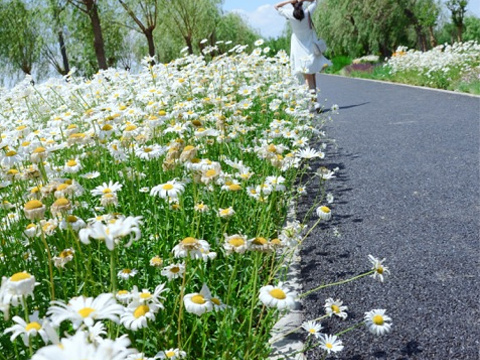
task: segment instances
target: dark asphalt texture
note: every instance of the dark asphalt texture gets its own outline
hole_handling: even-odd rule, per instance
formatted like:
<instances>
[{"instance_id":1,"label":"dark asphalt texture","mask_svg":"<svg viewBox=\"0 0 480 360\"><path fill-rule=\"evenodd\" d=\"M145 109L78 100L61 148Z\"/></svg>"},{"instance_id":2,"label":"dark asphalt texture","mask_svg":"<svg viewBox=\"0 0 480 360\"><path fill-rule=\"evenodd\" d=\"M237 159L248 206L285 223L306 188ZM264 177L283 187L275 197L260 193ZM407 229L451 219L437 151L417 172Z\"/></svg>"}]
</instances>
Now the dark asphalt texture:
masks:
<instances>
[{"instance_id":1,"label":"dark asphalt texture","mask_svg":"<svg viewBox=\"0 0 480 360\"><path fill-rule=\"evenodd\" d=\"M330 146L326 157L320 165L340 169L337 178L328 182L328 188L335 196L332 220L313 231L304 244L302 251L302 280L305 291L325 283L330 283L359 274L371 268L368 255L387 259L385 265L392 271L383 284L369 276L355 282L322 290L307 297L304 303L306 321L324 314L323 304L327 297L340 298L349 308L348 319L342 322L339 318L323 320L324 332L336 333L362 320L364 312L374 309L386 309L393 322L392 332L382 337L376 337L363 327L342 336L345 347L336 357L347 360L378 359L467 360L480 359L480 287L479 278L480 164L480 98L332 76L321 75L319 86L326 105L339 104L340 114L326 127L327 135L336 141L338 147ZM324 353L318 349L308 352L308 359L321 359ZM341 232L340 238L333 235L334 226Z\"/></svg>"}]
</instances>

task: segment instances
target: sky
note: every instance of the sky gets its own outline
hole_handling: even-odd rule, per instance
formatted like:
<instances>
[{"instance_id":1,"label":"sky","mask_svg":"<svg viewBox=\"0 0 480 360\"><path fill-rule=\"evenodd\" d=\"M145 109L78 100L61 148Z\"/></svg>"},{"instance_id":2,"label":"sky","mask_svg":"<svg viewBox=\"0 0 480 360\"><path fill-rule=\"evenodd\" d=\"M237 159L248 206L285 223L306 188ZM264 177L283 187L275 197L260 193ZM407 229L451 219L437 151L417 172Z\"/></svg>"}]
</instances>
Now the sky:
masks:
<instances>
[{"instance_id":1,"label":"sky","mask_svg":"<svg viewBox=\"0 0 480 360\"><path fill-rule=\"evenodd\" d=\"M258 29L263 37L275 37L279 36L284 28L286 20L277 13L273 6L273 5L282 0L224 0L223 8L227 11L234 11L245 17L253 28ZM469 14L473 14L480 17L480 0L469 0L469 4L467 8Z\"/></svg>"}]
</instances>

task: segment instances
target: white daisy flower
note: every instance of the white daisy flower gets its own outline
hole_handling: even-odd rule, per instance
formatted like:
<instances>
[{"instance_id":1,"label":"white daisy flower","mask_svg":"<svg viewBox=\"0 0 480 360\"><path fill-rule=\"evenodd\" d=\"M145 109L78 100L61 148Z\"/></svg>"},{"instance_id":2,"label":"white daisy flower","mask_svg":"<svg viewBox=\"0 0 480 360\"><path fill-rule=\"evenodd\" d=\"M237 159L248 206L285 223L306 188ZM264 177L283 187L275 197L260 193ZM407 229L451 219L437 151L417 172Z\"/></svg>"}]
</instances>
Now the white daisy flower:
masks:
<instances>
[{"instance_id":1,"label":"white daisy flower","mask_svg":"<svg viewBox=\"0 0 480 360\"><path fill-rule=\"evenodd\" d=\"M83 167L78 159L71 159L67 161L64 167L64 171L67 173L76 173L80 171Z\"/></svg>"},{"instance_id":2,"label":"white daisy flower","mask_svg":"<svg viewBox=\"0 0 480 360\"><path fill-rule=\"evenodd\" d=\"M52 301L47 313L55 326L59 326L64 320L70 320L75 330L83 323L88 326L92 326L96 320L108 319L114 322L118 323L119 317L124 311L123 305L117 304L113 295L109 293L103 293L95 298L82 296L73 298L66 304L62 301Z\"/></svg>"},{"instance_id":3,"label":"white daisy flower","mask_svg":"<svg viewBox=\"0 0 480 360\"><path fill-rule=\"evenodd\" d=\"M100 173L97 171L93 171L95 172L90 172L80 175L82 178L89 179L94 179L100 176Z\"/></svg>"},{"instance_id":4,"label":"white daisy flower","mask_svg":"<svg viewBox=\"0 0 480 360\"><path fill-rule=\"evenodd\" d=\"M174 180L168 181L167 183L158 185L154 187L150 190L150 195L155 196L157 195L162 198L166 200L173 199L178 199L179 195L183 193L185 189L185 185L181 182L177 182L174 178Z\"/></svg>"},{"instance_id":5,"label":"white daisy flower","mask_svg":"<svg viewBox=\"0 0 480 360\"><path fill-rule=\"evenodd\" d=\"M34 287L40 283L35 282L35 277L25 271L13 274L10 278L2 277L1 293L3 293L3 304L12 304L13 306L17 306L21 303L23 303L23 298L27 298L29 296L33 296Z\"/></svg>"},{"instance_id":6,"label":"white daisy flower","mask_svg":"<svg viewBox=\"0 0 480 360\"><path fill-rule=\"evenodd\" d=\"M165 276L170 280L182 277L185 271L185 265L182 263L178 264L172 264L163 268L161 272L161 275Z\"/></svg>"},{"instance_id":7,"label":"white daisy flower","mask_svg":"<svg viewBox=\"0 0 480 360\"><path fill-rule=\"evenodd\" d=\"M390 273L389 269L385 266L384 267L383 263L386 259L379 260L371 255L368 255L368 257L373 266L372 270L375 272L371 275L375 280L378 276L378 278L382 283L384 280L384 275L386 274L390 274Z\"/></svg>"},{"instance_id":8,"label":"white daisy flower","mask_svg":"<svg viewBox=\"0 0 480 360\"><path fill-rule=\"evenodd\" d=\"M224 234L225 240L225 244L224 242L223 246L226 251L227 255L231 254L232 253L238 253L243 254L247 250L249 246L249 242L247 241L247 237L244 235L236 234L228 236L227 234Z\"/></svg>"},{"instance_id":9,"label":"white daisy flower","mask_svg":"<svg viewBox=\"0 0 480 360\"><path fill-rule=\"evenodd\" d=\"M156 354L154 358L157 359L168 359L175 360L183 358L185 358L187 353L178 349L172 349L174 348L162 351L161 351Z\"/></svg>"},{"instance_id":10,"label":"white daisy flower","mask_svg":"<svg viewBox=\"0 0 480 360\"><path fill-rule=\"evenodd\" d=\"M203 240L196 239L192 237L186 237L177 245L171 250L176 258L183 258L189 256L193 259L203 259L203 254L210 252L210 246L208 242Z\"/></svg>"},{"instance_id":11,"label":"white daisy flower","mask_svg":"<svg viewBox=\"0 0 480 360\"><path fill-rule=\"evenodd\" d=\"M183 300L184 302L185 308L187 312L196 314L198 317L205 313L213 310L213 303L211 300L210 292L207 286L204 284L201 289L200 293L193 293L185 295Z\"/></svg>"},{"instance_id":12,"label":"white daisy flower","mask_svg":"<svg viewBox=\"0 0 480 360\"><path fill-rule=\"evenodd\" d=\"M318 215L319 219L327 221L330 220L332 215L331 212L330 208L326 206L321 206L316 209L317 217Z\"/></svg>"},{"instance_id":13,"label":"white daisy flower","mask_svg":"<svg viewBox=\"0 0 480 360\"><path fill-rule=\"evenodd\" d=\"M316 338L319 338L321 334L320 331L322 329L322 325L321 324L316 322L317 321L307 321L302 324L302 328L306 331L308 332L308 336L312 335L313 336Z\"/></svg>"},{"instance_id":14,"label":"white daisy flower","mask_svg":"<svg viewBox=\"0 0 480 360\"><path fill-rule=\"evenodd\" d=\"M148 326L148 320L155 321L155 315L158 311L158 307L153 304L142 304L134 301L126 308L124 313L121 316L120 322L128 329L134 331Z\"/></svg>"},{"instance_id":15,"label":"white daisy flower","mask_svg":"<svg viewBox=\"0 0 480 360\"><path fill-rule=\"evenodd\" d=\"M281 310L284 309L290 309L294 307L296 302L295 300L296 294L287 290L282 284L275 286L271 285L267 285L260 288L260 292L259 297L260 301L265 305L269 307L275 307Z\"/></svg>"},{"instance_id":16,"label":"white daisy flower","mask_svg":"<svg viewBox=\"0 0 480 360\"><path fill-rule=\"evenodd\" d=\"M326 350L329 355L332 352L337 352L341 351L344 347L341 340L335 335L328 335L322 334L320 337L320 341L319 345L322 349Z\"/></svg>"},{"instance_id":17,"label":"white daisy flower","mask_svg":"<svg viewBox=\"0 0 480 360\"><path fill-rule=\"evenodd\" d=\"M224 218L226 219L232 217L235 213L233 207L229 207L224 209L220 208L218 210L218 215L220 218Z\"/></svg>"},{"instance_id":18,"label":"white daisy flower","mask_svg":"<svg viewBox=\"0 0 480 360\"><path fill-rule=\"evenodd\" d=\"M369 330L371 332L376 335L383 335L391 330L391 323L392 319L385 315L386 310L382 309L375 309L365 313L364 319L365 323Z\"/></svg>"},{"instance_id":19,"label":"white daisy flower","mask_svg":"<svg viewBox=\"0 0 480 360\"><path fill-rule=\"evenodd\" d=\"M29 338L37 335L38 334L40 335L45 344L49 341L48 337L45 331L42 326L43 322L38 316L38 311L36 311L31 315L29 317L29 321L28 323L23 319L18 316L14 316L12 319L16 324L4 330L4 334L11 333L12 334L9 340L13 342L16 337L21 336L25 346L29 346Z\"/></svg>"},{"instance_id":20,"label":"white daisy flower","mask_svg":"<svg viewBox=\"0 0 480 360\"><path fill-rule=\"evenodd\" d=\"M113 183L111 180L107 185L107 183L103 183L102 185L96 187L95 189L91 190L91 194L95 196L102 196L105 194L111 193L115 193L121 190L123 185L117 182Z\"/></svg>"},{"instance_id":21,"label":"white daisy flower","mask_svg":"<svg viewBox=\"0 0 480 360\"><path fill-rule=\"evenodd\" d=\"M135 277L138 272L136 269L132 269L126 268L124 269L123 269L117 273L118 278L122 280L128 280L131 278Z\"/></svg>"},{"instance_id":22,"label":"white daisy flower","mask_svg":"<svg viewBox=\"0 0 480 360\"><path fill-rule=\"evenodd\" d=\"M327 315L331 317L333 315L335 315L343 319L346 319L348 315L347 316L346 310L348 310L348 306L343 306L343 302L339 300L333 300L333 298L327 298L324 307Z\"/></svg>"}]
</instances>

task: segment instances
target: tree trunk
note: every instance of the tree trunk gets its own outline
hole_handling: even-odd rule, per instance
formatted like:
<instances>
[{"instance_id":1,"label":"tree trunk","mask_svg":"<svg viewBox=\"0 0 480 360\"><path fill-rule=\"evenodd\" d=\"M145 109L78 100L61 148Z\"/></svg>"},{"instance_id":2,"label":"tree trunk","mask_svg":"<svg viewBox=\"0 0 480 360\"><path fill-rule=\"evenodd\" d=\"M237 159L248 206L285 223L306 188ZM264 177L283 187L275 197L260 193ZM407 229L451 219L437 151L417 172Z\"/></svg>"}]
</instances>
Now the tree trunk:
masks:
<instances>
[{"instance_id":1,"label":"tree trunk","mask_svg":"<svg viewBox=\"0 0 480 360\"><path fill-rule=\"evenodd\" d=\"M464 24L460 23L457 26L457 40L458 42L462 42L463 25Z\"/></svg>"},{"instance_id":2,"label":"tree trunk","mask_svg":"<svg viewBox=\"0 0 480 360\"><path fill-rule=\"evenodd\" d=\"M61 75L65 75L68 74L70 70L69 65L64 39L62 30L59 30L58 33L58 38L60 49L61 54L63 62L63 72L65 72Z\"/></svg>"},{"instance_id":3,"label":"tree trunk","mask_svg":"<svg viewBox=\"0 0 480 360\"><path fill-rule=\"evenodd\" d=\"M185 36L185 40L187 45L189 54L192 55L193 53L193 45L191 35L187 35L189 36Z\"/></svg>"},{"instance_id":4,"label":"tree trunk","mask_svg":"<svg viewBox=\"0 0 480 360\"><path fill-rule=\"evenodd\" d=\"M436 47L438 44L434 34L433 26L429 26L428 29L430 41L430 44L432 48Z\"/></svg>"},{"instance_id":5,"label":"tree trunk","mask_svg":"<svg viewBox=\"0 0 480 360\"><path fill-rule=\"evenodd\" d=\"M100 69L106 70L108 68L105 54L104 43L101 26L96 4L95 5L94 0L84 0L87 7L88 14L90 18L92 26L94 37L94 47L98 63Z\"/></svg>"},{"instance_id":6,"label":"tree trunk","mask_svg":"<svg viewBox=\"0 0 480 360\"><path fill-rule=\"evenodd\" d=\"M147 28L146 30L145 28L144 35L146 36L148 45L149 56L151 57L155 56L155 46L153 36L153 29Z\"/></svg>"}]
</instances>

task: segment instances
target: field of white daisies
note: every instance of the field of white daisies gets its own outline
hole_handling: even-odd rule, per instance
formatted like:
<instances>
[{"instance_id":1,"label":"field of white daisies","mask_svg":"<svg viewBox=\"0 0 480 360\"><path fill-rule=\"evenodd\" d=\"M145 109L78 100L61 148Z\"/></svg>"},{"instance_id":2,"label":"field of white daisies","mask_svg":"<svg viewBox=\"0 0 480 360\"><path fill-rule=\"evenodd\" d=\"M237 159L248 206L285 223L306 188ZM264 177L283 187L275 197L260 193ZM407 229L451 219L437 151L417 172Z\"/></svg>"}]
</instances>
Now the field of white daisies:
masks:
<instances>
[{"instance_id":1,"label":"field of white daisies","mask_svg":"<svg viewBox=\"0 0 480 360\"><path fill-rule=\"evenodd\" d=\"M316 194L308 193L316 202L310 213L320 221L328 221L331 215L324 184L335 175L332 169L323 168L306 183L300 179L308 170L311 159L323 159L325 147L316 150L309 147L311 139L321 143L325 135L320 128L327 117L311 113L313 96L289 75L288 57L284 52L268 58L260 47L248 54L243 46L234 46L228 54L207 60L201 56L186 56L168 64L150 65L147 60L139 75L113 69L98 73L89 81L72 75L36 85L28 78L11 90L0 89L1 144L0 165L1 222L0 359L60 360L65 359L113 360L134 359L266 359L270 352L270 331L278 316L306 294L293 294L283 281L293 253L310 231L303 226L305 219L286 221L287 209L307 195L306 189L313 184L321 190ZM344 348L339 334L322 334L319 319L303 324L308 347L319 346L328 354ZM390 330L390 319L383 310L372 310L366 314L364 323L373 333L382 334ZM325 316L346 317L346 308L339 300L327 299ZM388 270L380 260L371 257L372 268L359 277L372 275L381 279Z\"/></svg>"}]
</instances>

